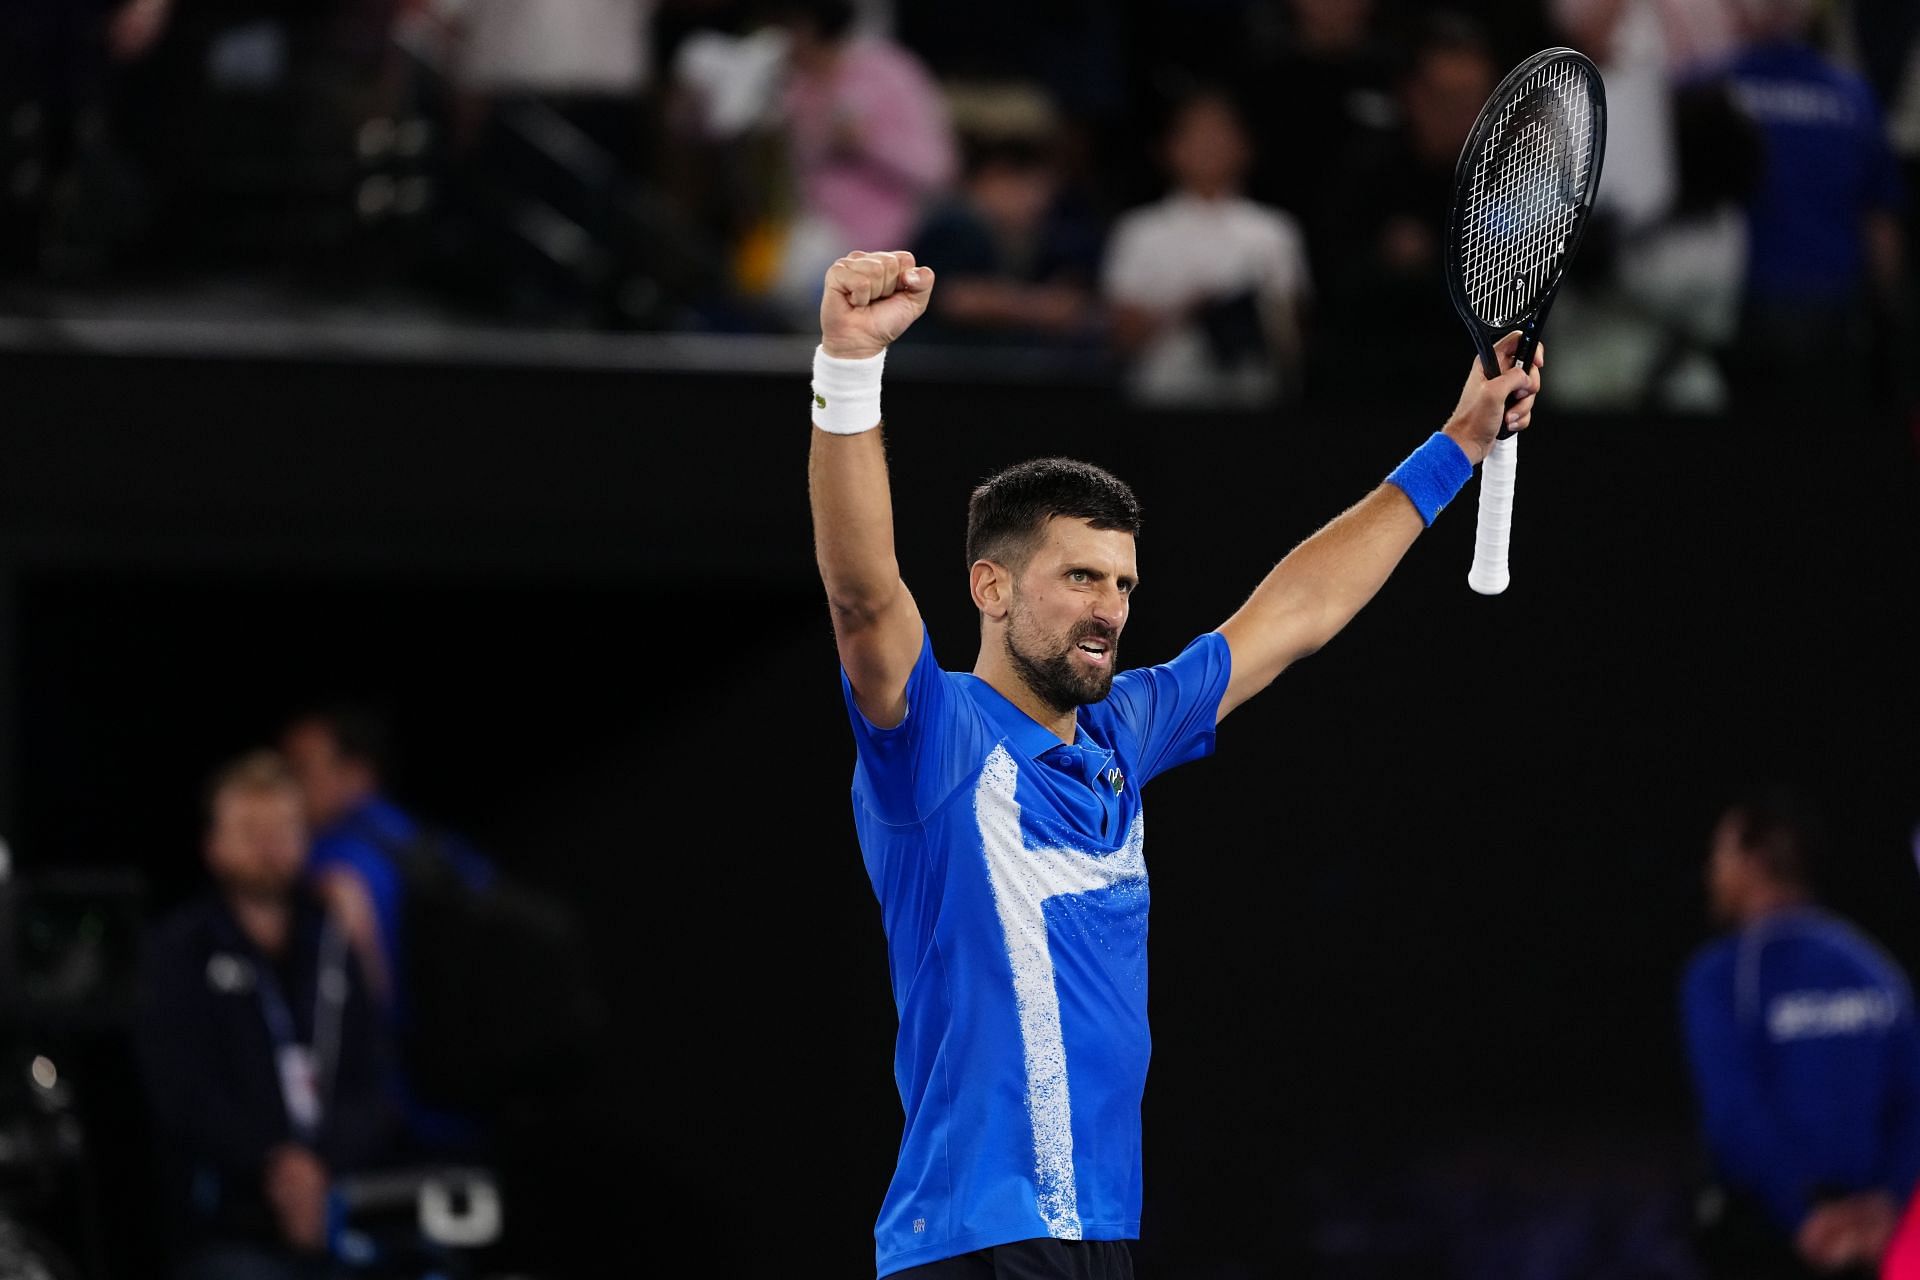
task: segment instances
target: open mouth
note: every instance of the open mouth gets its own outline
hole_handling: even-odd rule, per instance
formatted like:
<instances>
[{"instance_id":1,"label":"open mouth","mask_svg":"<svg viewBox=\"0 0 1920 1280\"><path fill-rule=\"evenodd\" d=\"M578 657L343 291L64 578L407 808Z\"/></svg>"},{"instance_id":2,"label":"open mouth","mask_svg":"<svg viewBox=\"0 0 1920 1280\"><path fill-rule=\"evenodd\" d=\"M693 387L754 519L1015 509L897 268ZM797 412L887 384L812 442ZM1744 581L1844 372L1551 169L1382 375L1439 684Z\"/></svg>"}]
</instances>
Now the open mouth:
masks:
<instances>
[{"instance_id":1,"label":"open mouth","mask_svg":"<svg viewBox=\"0 0 1920 1280\"><path fill-rule=\"evenodd\" d=\"M1076 648L1091 662L1097 665L1105 665L1110 659L1111 653L1110 646L1104 642L1093 640L1084 640L1076 643Z\"/></svg>"}]
</instances>

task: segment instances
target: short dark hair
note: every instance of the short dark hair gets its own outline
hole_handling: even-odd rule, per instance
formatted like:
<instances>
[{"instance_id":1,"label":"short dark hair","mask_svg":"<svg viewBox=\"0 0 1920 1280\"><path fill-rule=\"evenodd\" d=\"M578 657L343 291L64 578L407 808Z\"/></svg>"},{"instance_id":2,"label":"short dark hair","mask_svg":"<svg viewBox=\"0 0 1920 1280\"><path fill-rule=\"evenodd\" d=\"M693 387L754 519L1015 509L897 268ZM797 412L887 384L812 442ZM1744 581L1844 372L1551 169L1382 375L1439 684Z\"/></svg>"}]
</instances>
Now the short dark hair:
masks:
<instances>
[{"instance_id":1,"label":"short dark hair","mask_svg":"<svg viewBox=\"0 0 1920 1280\"><path fill-rule=\"evenodd\" d=\"M1133 492L1125 483L1099 466L1067 458L1054 457L1031 460L1002 470L976 487L970 498L966 550L969 566L986 558L1020 569L1032 554L1048 521L1054 518L1085 519L1095 529L1124 531L1137 537L1141 524L1140 506Z\"/></svg>"},{"instance_id":2,"label":"short dark hair","mask_svg":"<svg viewBox=\"0 0 1920 1280\"><path fill-rule=\"evenodd\" d=\"M333 740L338 753L342 758L368 766L376 777L385 778L391 765L391 729L387 718L378 708L356 703L334 703L309 708L289 720L289 728L310 723L324 728Z\"/></svg>"},{"instance_id":3,"label":"short dark hair","mask_svg":"<svg viewBox=\"0 0 1920 1280\"><path fill-rule=\"evenodd\" d=\"M1237 128L1252 141L1251 125L1246 107L1239 93L1222 82L1205 79L1181 79L1162 98L1161 109L1153 132L1163 145L1171 142L1174 134L1194 111L1209 106L1222 108L1233 120Z\"/></svg>"},{"instance_id":4,"label":"short dark hair","mask_svg":"<svg viewBox=\"0 0 1920 1280\"><path fill-rule=\"evenodd\" d=\"M1751 791L1729 804L1722 819L1733 824L1733 835L1739 847L1775 881L1801 889L1810 886L1811 871L1820 864L1827 844L1823 825L1807 798L1792 788L1777 785Z\"/></svg>"}]
</instances>

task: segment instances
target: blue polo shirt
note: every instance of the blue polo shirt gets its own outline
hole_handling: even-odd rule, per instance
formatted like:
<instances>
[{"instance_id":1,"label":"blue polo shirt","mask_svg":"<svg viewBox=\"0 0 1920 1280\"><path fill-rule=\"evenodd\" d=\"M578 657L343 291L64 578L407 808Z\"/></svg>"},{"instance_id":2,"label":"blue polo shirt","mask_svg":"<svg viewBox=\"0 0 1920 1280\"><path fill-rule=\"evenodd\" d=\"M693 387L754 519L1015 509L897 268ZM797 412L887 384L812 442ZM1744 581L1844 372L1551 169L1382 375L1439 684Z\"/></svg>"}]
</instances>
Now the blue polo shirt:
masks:
<instances>
[{"instance_id":1,"label":"blue polo shirt","mask_svg":"<svg viewBox=\"0 0 1920 1280\"><path fill-rule=\"evenodd\" d=\"M928 639L907 682L907 717L893 729L877 729L861 715L843 671L842 686L857 745L852 804L865 864L882 909L899 1027L894 1071L906 1119L896 1170L875 1228L879 1275L1023 1238L1124 1239L1137 1237L1141 1202L1140 1110L1150 1049L1146 1007L1148 890L1140 789L1162 771L1211 753L1218 708L1231 672L1225 637L1209 632L1167 664L1116 674L1107 699L1079 709L1076 741L1064 743L976 676L940 670Z\"/></svg>"},{"instance_id":2,"label":"blue polo shirt","mask_svg":"<svg viewBox=\"0 0 1920 1280\"><path fill-rule=\"evenodd\" d=\"M1904 207L1898 165L1871 90L1864 79L1830 64L1818 51L1802 44L1768 43L1746 50L1725 69L1735 100L1763 133L1766 155L1763 180L1749 207L1748 290L1756 299L1782 301L1840 301L1853 297L1864 282L1867 256L1862 217L1871 210L1897 213Z\"/></svg>"},{"instance_id":3,"label":"blue polo shirt","mask_svg":"<svg viewBox=\"0 0 1920 1280\"><path fill-rule=\"evenodd\" d=\"M1705 1133L1719 1173L1731 1186L1758 1199L1781 1232L1791 1235L1820 1197L1878 1188L1903 1205L1920 1177L1920 1037L1906 980L1894 962L1844 920L1810 906L1776 912L1703 948L1690 964L1681 990L1687 1045Z\"/></svg>"}]
</instances>

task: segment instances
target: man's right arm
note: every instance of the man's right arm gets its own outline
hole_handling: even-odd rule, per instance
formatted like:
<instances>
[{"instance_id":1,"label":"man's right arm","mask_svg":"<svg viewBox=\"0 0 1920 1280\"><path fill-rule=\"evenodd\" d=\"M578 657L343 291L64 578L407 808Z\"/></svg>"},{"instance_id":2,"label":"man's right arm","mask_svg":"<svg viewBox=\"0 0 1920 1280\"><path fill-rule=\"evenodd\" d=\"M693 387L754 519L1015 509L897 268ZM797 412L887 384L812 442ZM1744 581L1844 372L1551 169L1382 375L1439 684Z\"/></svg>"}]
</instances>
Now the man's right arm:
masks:
<instances>
[{"instance_id":1,"label":"man's right arm","mask_svg":"<svg viewBox=\"0 0 1920 1280\"><path fill-rule=\"evenodd\" d=\"M821 377L873 382L876 396L879 364L867 368L857 362L882 359L886 348L925 310L934 275L906 253L854 253L836 262L826 275L822 304L822 354L831 367L816 370L816 405L809 474L816 555L829 603L839 656L862 714L878 728L897 726L907 714L905 687L923 643L923 624L915 602L902 581L895 554L886 461L878 423L834 421L835 432L820 426L833 407L822 403Z\"/></svg>"}]
</instances>

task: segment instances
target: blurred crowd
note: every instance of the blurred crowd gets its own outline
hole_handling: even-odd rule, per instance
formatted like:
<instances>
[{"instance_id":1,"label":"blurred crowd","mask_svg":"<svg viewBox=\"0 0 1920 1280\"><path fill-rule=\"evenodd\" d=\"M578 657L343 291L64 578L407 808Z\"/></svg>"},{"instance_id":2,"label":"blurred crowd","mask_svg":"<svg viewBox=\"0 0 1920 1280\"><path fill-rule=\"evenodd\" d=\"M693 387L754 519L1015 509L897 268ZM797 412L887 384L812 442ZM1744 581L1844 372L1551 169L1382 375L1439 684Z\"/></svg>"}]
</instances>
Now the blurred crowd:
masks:
<instances>
[{"instance_id":1,"label":"blurred crowd","mask_svg":"<svg viewBox=\"0 0 1920 1280\"><path fill-rule=\"evenodd\" d=\"M199 887L162 910L142 910L128 1023L136 1122L91 1133L51 1058L30 1062L31 1101L0 1092L0 1274L71 1280L115 1274L168 1275L180 1280L446 1280L594 1274L608 1247L577 1204L540 1213L541 1182L582 1159L580 1145L605 1097L594 1083L606 1016L571 912L506 876L494 859L393 800L385 723L363 707L329 706L293 715L277 740L216 767L202 792ZM1306 1236L1274 1238L1275 1258L1172 1259L1169 1276L1276 1275L1277 1258L1308 1249L1323 1276L1418 1274L1539 1280L1580 1275L1636 1275L1681 1280L1917 1280L1920 1264L1920 1030L1906 973L1870 936L1823 903L1819 889L1838 863L1804 794L1767 786L1724 803L1699 849L1712 935L1675 976L1697 1138L1662 1156L1546 1132L1503 1154L1514 1134L1490 1133L1435 1160L1408 1150L1403 1167L1322 1171ZM79 1220L48 1212L86 1150L145 1145L135 1183L105 1205L82 1176ZM127 1246L142 1224L131 1203L146 1203L153 1239ZM103 1233L120 1238L116 1267L101 1262ZM97 1093L106 1086L97 1065L74 1072ZM645 1201L644 1188L619 1180L619 1202ZM0 891L0 938L11 935L10 898ZM577 1167L558 1180L563 1200L581 1180Z\"/></svg>"},{"instance_id":2,"label":"blurred crowd","mask_svg":"<svg viewBox=\"0 0 1920 1280\"><path fill-rule=\"evenodd\" d=\"M170 1275L182 1280L405 1280L466 1277L517 1264L529 1275L574 1265L565 1229L540 1211L548 1161L578 1160L581 1107L596 1105L604 1011L574 910L514 879L457 833L423 820L390 798L384 718L364 708L336 705L295 714L274 746L259 746L213 769L201 797L200 869L193 892L104 924L102 885L83 886L87 924L67 938L38 887L17 904L0 873L1 1033L10 1059L17 1023L44 1052L29 1067L34 1097L0 1104L0 1275L72 1280L81 1275ZM101 942L137 939L124 961L131 986L123 1008L99 971L69 1001L32 1000L46 974L7 971L46 933L83 958L78 968L118 971ZM107 1108L110 1075L76 1048L105 1035L112 1059L130 1058L128 1097ZM124 1191L102 1192L100 1169L131 1169ZM55 1015L65 1005L97 1023L83 1036ZM95 1093L89 1107L75 1107L63 1068Z\"/></svg>"},{"instance_id":3,"label":"blurred crowd","mask_svg":"<svg viewBox=\"0 0 1920 1280\"><path fill-rule=\"evenodd\" d=\"M1920 11L1905 0L1559 0L1522 10L1465 0L1450 9L1386 0L1168 0L1133 6L986 0L960 7L849 0L22 0L0 11L0 276L22 309L51 290L274 289L316 305L425 306L462 320L622 331L808 332L824 267L848 248L909 249L941 272L942 300L928 320L954 348L1047 350L1060 368L1116 373L1142 403L1241 406L1360 395L1388 380L1354 375L1385 350L1406 380L1458 378L1470 349L1446 300L1439 258L1454 165L1473 118L1504 70L1548 42L1577 46L1603 66L1612 116L1599 205L1551 333L1581 359L1562 363L1554 394L1565 405L1707 413L1818 386L1822 398L1912 404L1913 182L1920 159Z\"/></svg>"}]
</instances>

